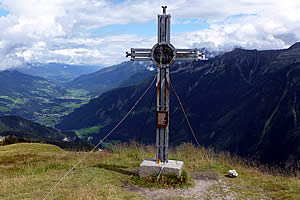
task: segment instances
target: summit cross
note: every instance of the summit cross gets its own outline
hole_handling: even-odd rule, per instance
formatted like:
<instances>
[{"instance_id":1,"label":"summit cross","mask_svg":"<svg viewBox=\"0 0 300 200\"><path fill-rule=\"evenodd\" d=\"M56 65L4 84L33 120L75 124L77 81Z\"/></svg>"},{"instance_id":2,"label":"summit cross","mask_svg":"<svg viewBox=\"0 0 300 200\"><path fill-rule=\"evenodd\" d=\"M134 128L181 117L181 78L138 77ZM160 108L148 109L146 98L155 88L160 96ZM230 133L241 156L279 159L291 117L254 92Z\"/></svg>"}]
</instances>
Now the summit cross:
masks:
<instances>
[{"instance_id":1,"label":"summit cross","mask_svg":"<svg viewBox=\"0 0 300 200\"><path fill-rule=\"evenodd\" d=\"M130 53L126 52L126 57L131 57L131 61L151 61L158 67L157 84L156 83L157 91L157 100L156 123L156 160L158 163L163 162L168 163L169 130L169 122L170 80L170 68L172 64L176 61L197 61L199 57L202 57L197 48L193 49L176 49L170 42L170 23L171 15L166 13L167 6L162 6L163 10L162 14L158 15L158 41L151 49L141 48L132 48Z\"/></svg>"}]
</instances>

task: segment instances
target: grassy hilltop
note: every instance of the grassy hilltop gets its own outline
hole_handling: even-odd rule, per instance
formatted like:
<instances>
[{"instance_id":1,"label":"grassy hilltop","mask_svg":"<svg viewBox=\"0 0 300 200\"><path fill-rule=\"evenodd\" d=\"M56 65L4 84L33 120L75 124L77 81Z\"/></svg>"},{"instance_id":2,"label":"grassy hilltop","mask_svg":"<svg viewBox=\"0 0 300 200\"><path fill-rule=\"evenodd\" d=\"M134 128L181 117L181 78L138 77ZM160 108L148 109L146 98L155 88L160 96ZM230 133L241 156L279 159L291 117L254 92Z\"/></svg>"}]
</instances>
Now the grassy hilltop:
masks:
<instances>
[{"instance_id":1,"label":"grassy hilltop","mask_svg":"<svg viewBox=\"0 0 300 200\"><path fill-rule=\"evenodd\" d=\"M143 199L150 197L157 200L159 196L165 199L282 199L300 199L300 189L299 172L291 170L284 173L272 168L256 164L225 153L216 154L211 150L195 147L190 144L183 144L175 148L171 148L169 158L183 160L185 164L184 169L186 173L184 183L170 181L167 177L163 177L156 183L156 178L144 180L140 180L136 174L140 163L146 158L154 158L155 154L154 146L142 146L135 143L114 146L111 151L94 152L58 185L56 189L48 199ZM42 199L58 180L87 153L83 152L73 152L65 151L54 145L31 143L22 143L4 146L0 146L0 200L19 199ZM229 169L236 169L240 176L232 179L225 176ZM161 188L169 188L168 190Z\"/></svg>"}]
</instances>

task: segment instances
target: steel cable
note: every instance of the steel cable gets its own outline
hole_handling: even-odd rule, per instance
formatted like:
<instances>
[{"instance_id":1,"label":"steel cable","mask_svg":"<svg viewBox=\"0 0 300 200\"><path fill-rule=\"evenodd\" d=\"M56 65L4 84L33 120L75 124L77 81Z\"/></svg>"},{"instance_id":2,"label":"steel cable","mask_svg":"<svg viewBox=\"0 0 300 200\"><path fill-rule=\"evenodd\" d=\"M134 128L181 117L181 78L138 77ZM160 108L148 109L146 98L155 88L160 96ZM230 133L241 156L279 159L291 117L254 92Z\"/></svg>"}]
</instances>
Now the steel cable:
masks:
<instances>
[{"instance_id":1,"label":"steel cable","mask_svg":"<svg viewBox=\"0 0 300 200\"><path fill-rule=\"evenodd\" d=\"M155 99L156 93L156 91L155 91L152 97L150 105L148 109L148 111L145 117L143 125L140 131L138 132L137 139L138 142L142 142L139 140L141 140L141 136L143 132L146 125L146 123L148 120L148 118L152 108L154 99Z\"/></svg>"},{"instance_id":2,"label":"steel cable","mask_svg":"<svg viewBox=\"0 0 300 200\"><path fill-rule=\"evenodd\" d=\"M152 81L145 91L144 92L136 102L133 106L127 113L119 122L102 140L100 140L98 144L90 151L80 160L62 177L60 179L52 188L43 199L44 200L46 200L49 196L49 195L53 193L53 192L56 188L58 184L60 184L63 180L65 178L83 161L101 144L102 144L104 140L110 136L120 125L129 115L134 109L136 106L146 94L149 90L155 81L156 79L156 75L155 75Z\"/></svg>"},{"instance_id":3,"label":"steel cable","mask_svg":"<svg viewBox=\"0 0 300 200\"><path fill-rule=\"evenodd\" d=\"M191 125L186 113L179 97L177 94L177 93L172 83L171 78L170 80L170 84L175 95L177 99L183 113L187 123L194 138L196 142L199 147L200 149L201 147L201 146L197 138ZM216 176L215 180L220 188L223 194L223 196L226 200L227 198L227 196L222 187L219 181ZM209 163L208 159L204 156L204 160L205 159L207 163Z\"/></svg>"},{"instance_id":4,"label":"steel cable","mask_svg":"<svg viewBox=\"0 0 300 200\"><path fill-rule=\"evenodd\" d=\"M171 78L170 80L170 84L175 95L177 99L181 109L183 113L187 123L196 142L199 147L201 147L201 146L197 138L191 125L188 118L186 113L184 109L180 99L172 83Z\"/></svg>"}]
</instances>

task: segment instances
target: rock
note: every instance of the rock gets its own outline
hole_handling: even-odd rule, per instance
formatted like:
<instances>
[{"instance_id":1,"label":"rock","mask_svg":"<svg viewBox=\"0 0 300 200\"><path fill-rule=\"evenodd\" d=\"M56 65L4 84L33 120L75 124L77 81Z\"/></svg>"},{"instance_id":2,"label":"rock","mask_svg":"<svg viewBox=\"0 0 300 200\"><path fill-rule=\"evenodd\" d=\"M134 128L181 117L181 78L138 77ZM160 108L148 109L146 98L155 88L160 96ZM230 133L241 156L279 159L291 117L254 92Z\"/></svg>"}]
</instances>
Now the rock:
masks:
<instances>
[{"instance_id":1,"label":"rock","mask_svg":"<svg viewBox=\"0 0 300 200\"><path fill-rule=\"evenodd\" d=\"M141 177L145 177L150 176L154 174L158 174L160 173L163 175L168 175L173 174L179 177L181 176L183 165L183 161L172 160L168 160L168 163L164 163L158 164L155 160L151 159L145 159L141 164L139 170L139 176Z\"/></svg>"},{"instance_id":2,"label":"rock","mask_svg":"<svg viewBox=\"0 0 300 200\"><path fill-rule=\"evenodd\" d=\"M239 176L238 175L237 171L233 169L234 170L229 170L228 172L228 176L232 178Z\"/></svg>"}]
</instances>

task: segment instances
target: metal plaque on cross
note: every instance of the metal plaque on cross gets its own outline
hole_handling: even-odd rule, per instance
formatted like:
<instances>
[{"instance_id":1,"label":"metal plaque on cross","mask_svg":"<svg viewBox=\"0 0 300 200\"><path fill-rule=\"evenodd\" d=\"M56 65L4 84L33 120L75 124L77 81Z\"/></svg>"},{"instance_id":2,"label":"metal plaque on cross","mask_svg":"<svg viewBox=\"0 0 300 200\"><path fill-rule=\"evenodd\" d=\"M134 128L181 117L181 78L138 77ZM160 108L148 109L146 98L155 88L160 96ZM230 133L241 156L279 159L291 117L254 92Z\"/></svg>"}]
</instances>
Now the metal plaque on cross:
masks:
<instances>
[{"instance_id":1,"label":"metal plaque on cross","mask_svg":"<svg viewBox=\"0 0 300 200\"><path fill-rule=\"evenodd\" d=\"M167 6L162 6L163 10L162 14L158 15L158 41L151 49L141 48L132 48L130 53L126 52L126 57L131 57L131 61L151 61L158 67L157 84L157 102L156 125L156 161L168 162L169 131L169 114L170 74L170 68L172 64L176 61L197 61L199 57L202 57L197 48L193 49L176 49L170 42L170 23L171 15L166 13Z\"/></svg>"}]
</instances>

